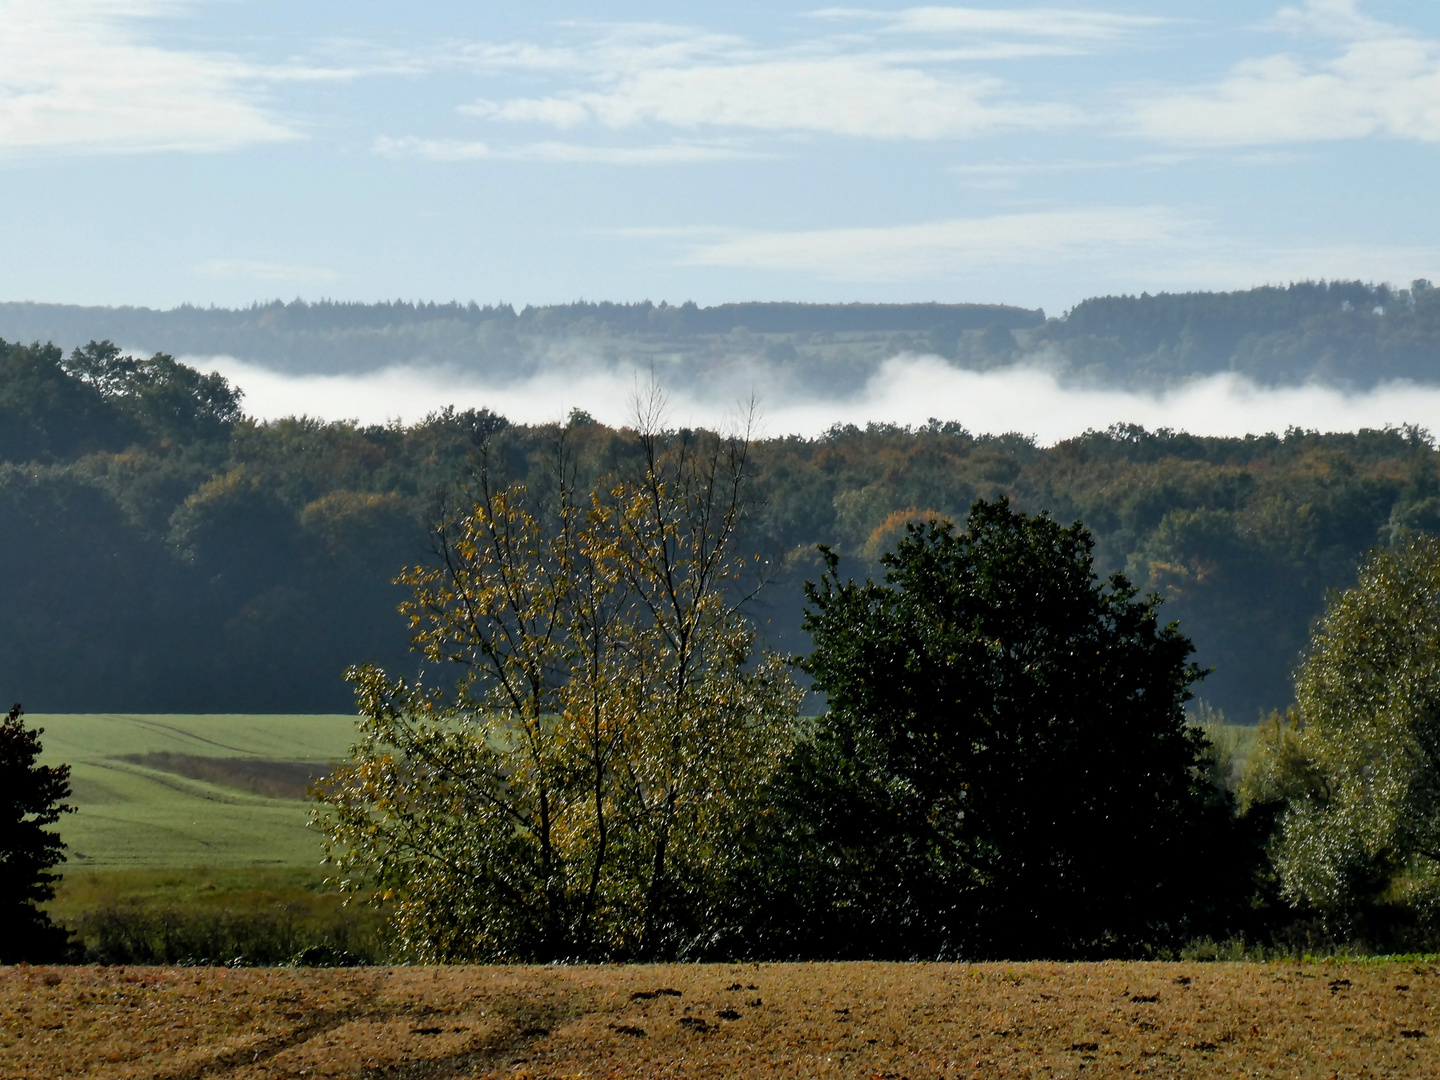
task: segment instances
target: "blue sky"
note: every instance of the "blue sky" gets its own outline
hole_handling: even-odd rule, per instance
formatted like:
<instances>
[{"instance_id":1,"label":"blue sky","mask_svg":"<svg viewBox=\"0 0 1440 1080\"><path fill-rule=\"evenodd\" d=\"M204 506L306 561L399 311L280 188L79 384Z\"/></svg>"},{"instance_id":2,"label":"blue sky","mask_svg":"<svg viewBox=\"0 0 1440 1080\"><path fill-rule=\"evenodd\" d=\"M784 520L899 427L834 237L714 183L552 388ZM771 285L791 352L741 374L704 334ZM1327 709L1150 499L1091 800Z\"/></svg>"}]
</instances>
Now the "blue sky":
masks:
<instances>
[{"instance_id":1,"label":"blue sky","mask_svg":"<svg viewBox=\"0 0 1440 1080\"><path fill-rule=\"evenodd\" d=\"M1233 288L1312 277L1439 278L1440 6L1436 1L952 6L644 3L401 3L372 0L0 0L0 299L116 304L241 304L276 297L545 303L589 299L719 302L744 299L1001 301L1058 311L1097 293Z\"/></svg>"}]
</instances>

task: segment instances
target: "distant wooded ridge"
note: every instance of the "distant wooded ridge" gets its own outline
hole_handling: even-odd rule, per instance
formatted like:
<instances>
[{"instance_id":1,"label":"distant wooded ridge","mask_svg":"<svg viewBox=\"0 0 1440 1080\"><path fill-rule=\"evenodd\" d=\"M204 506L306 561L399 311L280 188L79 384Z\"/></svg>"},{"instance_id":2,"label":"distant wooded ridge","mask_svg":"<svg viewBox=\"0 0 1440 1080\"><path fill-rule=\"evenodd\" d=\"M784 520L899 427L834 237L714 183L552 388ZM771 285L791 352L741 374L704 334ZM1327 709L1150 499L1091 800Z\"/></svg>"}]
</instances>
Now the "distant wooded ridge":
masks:
<instances>
[{"instance_id":1,"label":"distant wooded ridge","mask_svg":"<svg viewBox=\"0 0 1440 1080\"><path fill-rule=\"evenodd\" d=\"M715 334L742 328L758 333L856 333L929 330L938 326L953 326L956 330L983 329L995 324L1011 330L1032 328L1045 322L1045 312L1003 305L922 303L909 304L760 302L732 303L703 308L695 304L583 302L516 309L510 304L490 305L396 301L361 303L327 301L309 302L298 299L289 303L277 301L236 309L185 305L164 311L140 307L93 307L36 303L0 303L0 319L73 328L89 325L142 332L214 332L245 328L277 334L336 329L379 328L449 321L475 327L493 323L515 330L549 333L606 329L630 333Z\"/></svg>"},{"instance_id":2,"label":"distant wooded ridge","mask_svg":"<svg viewBox=\"0 0 1440 1080\"><path fill-rule=\"evenodd\" d=\"M937 354L966 369L987 369L1040 360L1069 380L1159 387L1195 375L1235 372L1266 386L1316 381L1364 388L1391 379L1440 382L1440 292L1423 280L1403 289L1355 281L1298 283L1231 292L1098 297L1084 301L1062 316L1006 305L925 303L885 304L734 303L718 305L586 302L536 307L395 301L378 303L279 301L236 309L183 306L169 310L0 302L0 340L54 343L68 350L92 340L114 340L126 349L186 356L226 355L296 374L358 372L415 363L456 366L501 378L521 377L556 361L552 347L558 340L581 343L584 362L610 366L664 360L668 377L681 384L725 358L746 356L786 368L799 384L828 395L857 388L883 360L902 352Z\"/></svg>"}]
</instances>

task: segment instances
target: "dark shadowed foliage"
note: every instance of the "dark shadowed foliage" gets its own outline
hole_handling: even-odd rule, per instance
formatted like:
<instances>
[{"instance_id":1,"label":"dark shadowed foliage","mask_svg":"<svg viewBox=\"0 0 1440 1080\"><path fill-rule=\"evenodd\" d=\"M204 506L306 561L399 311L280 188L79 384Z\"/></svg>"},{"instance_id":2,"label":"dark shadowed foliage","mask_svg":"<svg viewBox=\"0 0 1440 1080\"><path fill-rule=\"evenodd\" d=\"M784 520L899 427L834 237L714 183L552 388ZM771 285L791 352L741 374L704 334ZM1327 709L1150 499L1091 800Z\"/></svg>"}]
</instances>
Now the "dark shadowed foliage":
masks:
<instances>
[{"instance_id":1,"label":"dark shadowed foliage","mask_svg":"<svg viewBox=\"0 0 1440 1080\"><path fill-rule=\"evenodd\" d=\"M441 492L473 476L481 443L508 478L544 491L550 427L513 425L486 410L443 410L409 426L236 419L237 393L221 381L161 356L131 357L100 340L65 355L50 346L0 345L0 571L0 678L38 711L338 711L350 707L342 671L361 660L414 676L394 573L426 556L425 528ZM936 421L915 429L889 424L838 426L816 438L782 437L755 443L752 501L735 540L748 565L771 583L749 609L768 646L787 653L809 648L801 623L803 580L816 574L815 544L831 544L847 574L864 577L899 536L898 524L924 509L958 521L974 500L1008 497L1016 507L1084 521L1095 539L1094 562L1101 576L1120 569L1143 589L1159 591L1196 646L1207 702L1244 723L1290 702L1290 676L1328 589L1349 586L1364 552L1403 533L1440 527L1440 457L1429 434L1416 428L1213 438L1120 425L1044 448L1019 435L975 436L957 422ZM583 485L621 466L634 449L626 433L591 423L571 425ZM1120 303L1117 314L1211 308L1231 301L1215 298ZM1391 302L1386 318L1420 319L1433 297L1423 290ZM849 362L831 357L816 368L829 379ZM1333 286L1306 303L1344 305ZM324 313L296 308L285 316L306 325ZM1107 327L1098 310L1077 318L1099 333Z\"/></svg>"},{"instance_id":2,"label":"dark shadowed foliage","mask_svg":"<svg viewBox=\"0 0 1440 1080\"><path fill-rule=\"evenodd\" d=\"M0 726L0 963L49 962L63 958L67 949L67 936L36 905L54 897L54 876L49 870L61 861L64 847L57 833L47 829L71 808L63 802L70 794L68 765L43 766L38 763L41 729L27 729L22 720L22 707L16 703Z\"/></svg>"},{"instance_id":3,"label":"dark shadowed foliage","mask_svg":"<svg viewBox=\"0 0 1440 1080\"><path fill-rule=\"evenodd\" d=\"M818 584L807 587L807 625L816 647L801 663L830 701L777 792L776 850L761 906L771 934L759 951L810 956L1015 958L1137 955L1212 928L1248 882L1245 866L1225 867L1231 808L1203 775L1205 739L1185 722L1183 705L1200 673L1189 660L1192 644L1120 575L1101 583L1092 572L1092 540L1084 527L1016 513L1004 501L975 503L963 532L944 520L912 525L885 564L883 583L842 581L833 553Z\"/></svg>"}]
</instances>

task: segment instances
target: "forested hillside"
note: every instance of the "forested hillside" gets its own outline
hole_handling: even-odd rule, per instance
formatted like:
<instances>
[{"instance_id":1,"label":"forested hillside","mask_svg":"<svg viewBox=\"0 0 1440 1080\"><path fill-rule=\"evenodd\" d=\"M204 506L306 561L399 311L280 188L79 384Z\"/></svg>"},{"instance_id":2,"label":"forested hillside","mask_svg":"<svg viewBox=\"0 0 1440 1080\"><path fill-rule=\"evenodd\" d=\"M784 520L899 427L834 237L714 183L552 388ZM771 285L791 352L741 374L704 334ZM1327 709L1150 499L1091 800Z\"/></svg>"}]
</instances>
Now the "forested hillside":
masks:
<instances>
[{"instance_id":1,"label":"forested hillside","mask_svg":"<svg viewBox=\"0 0 1440 1080\"><path fill-rule=\"evenodd\" d=\"M1102 297L1084 301L1059 318L1016 307L968 304L849 304L741 303L702 308L696 305L585 303L527 308L429 303L268 303L237 310L185 307L166 311L27 303L0 303L0 338L24 342L53 341L66 350L106 338L138 352L200 357L225 355L290 373L356 373L409 364L442 366L508 382L554 367L656 369L674 386L706 385L719 371L743 362L764 365L778 384L823 398L858 390L884 360L904 352L935 354L967 369L991 369L1023 362L1041 362L1071 382L1161 388L1195 375L1235 372L1268 386L1317 381L1364 388L1389 379L1440 380L1440 291L1418 280L1405 290L1358 282L1309 282L1237 292Z\"/></svg>"},{"instance_id":2,"label":"forested hillside","mask_svg":"<svg viewBox=\"0 0 1440 1080\"><path fill-rule=\"evenodd\" d=\"M953 355L961 339L1014 341L1013 333L1041 325L1044 312L994 305L823 305L752 303L700 308L696 305L586 303L515 310L508 305L293 303L231 310L184 307L170 311L93 308L32 304L0 304L0 337L27 342L52 340L67 349L109 337L132 350L188 356L226 355L289 373L355 374L404 365L443 367L504 384L559 367L589 373L597 369L656 370L674 387L705 387L738 364L759 364L799 392L830 396L858 390L883 360L909 350Z\"/></svg>"},{"instance_id":3,"label":"forested hillside","mask_svg":"<svg viewBox=\"0 0 1440 1080\"><path fill-rule=\"evenodd\" d=\"M496 471L545 484L556 439L563 433L582 470L595 478L629 467L638 452L633 434L574 417L567 428L515 426L488 412L441 413L410 426L363 427L305 419L260 423L244 418L234 389L162 356L141 362L100 345L65 356L58 348L0 344L0 684L34 711L340 711L350 707L342 669L372 659L396 671L416 670L391 576L427 556L427 527L440 497L474 472L483 450ZM1414 530L1440 528L1440 459L1430 435L1417 429L1216 439L1119 427L1042 448L1019 436L981 437L937 421L917 431L887 426L836 428L816 439L776 438L755 445L745 542L771 581L751 606L772 646L799 652L800 582L816 573L815 543L837 545L847 572L864 575L917 511L960 517L975 498L1008 495L1021 508L1084 521L1097 537L1097 565L1161 593L1214 672L1199 693L1239 721L1289 701L1291 672L1328 589L1349 584L1365 551Z\"/></svg>"},{"instance_id":4,"label":"forested hillside","mask_svg":"<svg viewBox=\"0 0 1440 1080\"><path fill-rule=\"evenodd\" d=\"M1169 294L1098 298L1083 301L1062 319L1049 321L1026 342L1035 350L1051 349L1069 372L1105 382L1133 382L1157 388L1189 375L1233 371L1266 386L1313 381L1365 388L1393 378L1432 382L1440 378L1440 293L1428 281L1418 280L1404 290L1355 282L1303 283L1231 293Z\"/></svg>"}]
</instances>

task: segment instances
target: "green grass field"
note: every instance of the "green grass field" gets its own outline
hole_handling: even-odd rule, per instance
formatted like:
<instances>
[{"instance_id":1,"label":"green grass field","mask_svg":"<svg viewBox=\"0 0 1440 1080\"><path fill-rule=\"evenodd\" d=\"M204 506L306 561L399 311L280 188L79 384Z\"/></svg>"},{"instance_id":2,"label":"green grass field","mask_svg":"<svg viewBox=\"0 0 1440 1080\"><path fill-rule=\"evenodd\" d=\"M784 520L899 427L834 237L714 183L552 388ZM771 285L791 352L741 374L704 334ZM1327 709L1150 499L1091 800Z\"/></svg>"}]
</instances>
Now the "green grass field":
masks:
<instances>
[{"instance_id":1,"label":"green grass field","mask_svg":"<svg viewBox=\"0 0 1440 1080\"><path fill-rule=\"evenodd\" d=\"M194 867L315 867L320 857L320 838L305 825L310 805L302 797L308 775L347 755L356 737L355 717L339 715L228 715L28 714L27 723L44 728L44 762L71 764L76 813L63 817L58 828L69 849L66 870L158 870ZM1253 741L1254 728L1220 724L1210 731L1239 765Z\"/></svg>"},{"instance_id":2,"label":"green grass field","mask_svg":"<svg viewBox=\"0 0 1440 1080\"><path fill-rule=\"evenodd\" d=\"M76 813L62 817L59 828L69 848L56 898L46 905L53 917L69 928L90 962L159 963L189 957L276 963L315 945L344 951L378 962L388 956L380 929L383 913L363 905L346 905L326 886L320 836L306 825L311 804L304 797L310 778L347 756L357 734L354 716L84 714L26 716L28 724L43 728L44 762L70 764ZM1209 732L1238 765L1253 742L1253 729L1216 725Z\"/></svg>"},{"instance_id":3,"label":"green grass field","mask_svg":"<svg viewBox=\"0 0 1440 1080\"><path fill-rule=\"evenodd\" d=\"M137 870L194 867L315 867L321 855L320 838L306 826L309 804L296 796L303 787L304 763L323 773L325 764L345 758L356 737L354 716L275 715L235 715L27 714L27 724L43 728L44 763L71 765L76 813L63 817L58 828L69 848L66 874L81 870ZM277 783L263 783L273 772Z\"/></svg>"}]
</instances>

